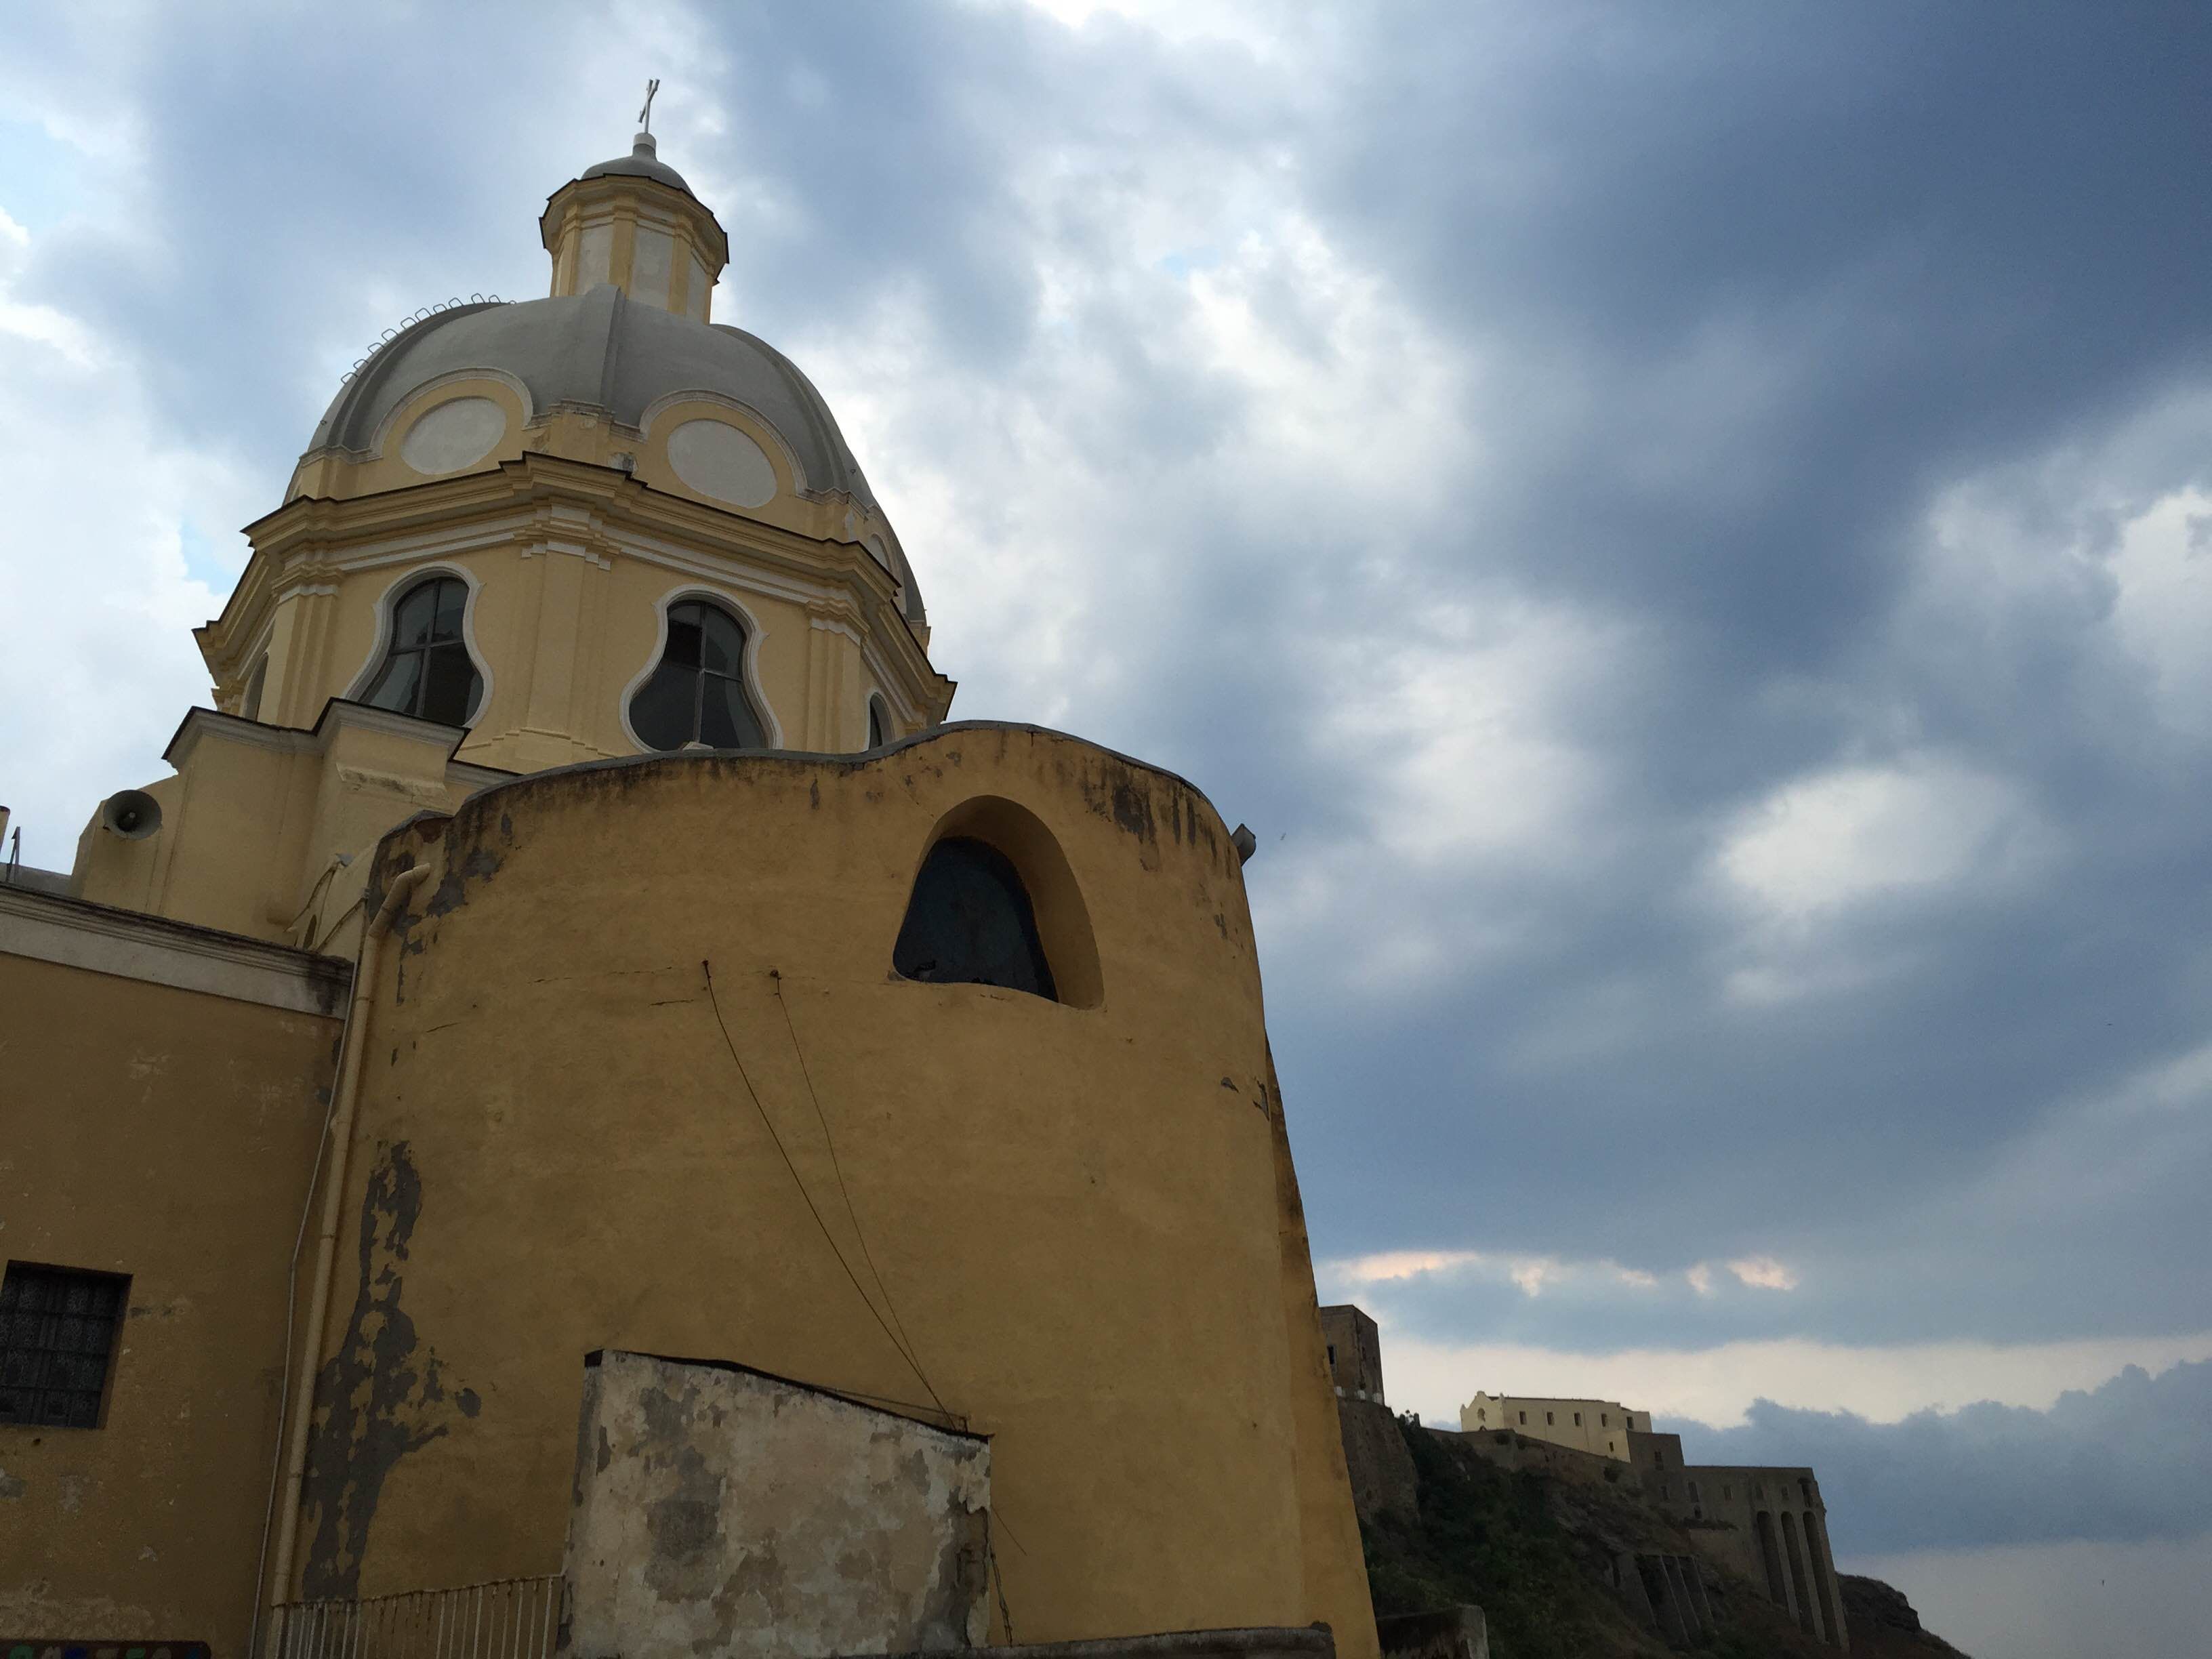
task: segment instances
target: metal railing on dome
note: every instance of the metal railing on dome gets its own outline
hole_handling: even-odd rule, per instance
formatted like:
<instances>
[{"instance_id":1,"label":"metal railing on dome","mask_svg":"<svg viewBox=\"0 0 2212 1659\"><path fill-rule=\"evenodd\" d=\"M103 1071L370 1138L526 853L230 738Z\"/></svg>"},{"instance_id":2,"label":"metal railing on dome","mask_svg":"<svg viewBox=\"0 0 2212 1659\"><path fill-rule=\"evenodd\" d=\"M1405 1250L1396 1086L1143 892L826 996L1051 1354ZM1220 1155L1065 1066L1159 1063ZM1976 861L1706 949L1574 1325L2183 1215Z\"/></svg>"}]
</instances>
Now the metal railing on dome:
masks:
<instances>
[{"instance_id":1,"label":"metal railing on dome","mask_svg":"<svg viewBox=\"0 0 2212 1659\"><path fill-rule=\"evenodd\" d=\"M564 1578L556 1575L505 1579L445 1589L408 1592L359 1599L334 1599L282 1604L275 1609L266 1659L550 1659L561 1616Z\"/></svg>"},{"instance_id":2,"label":"metal railing on dome","mask_svg":"<svg viewBox=\"0 0 2212 1659\"><path fill-rule=\"evenodd\" d=\"M505 303L497 294L472 293L465 302L457 296L430 306L419 307L393 327L384 330L378 340L373 342L362 356L355 360L351 368L342 377L341 385L348 384L370 362L382 348L419 322L447 311L465 307Z\"/></svg>"}]
</instances>

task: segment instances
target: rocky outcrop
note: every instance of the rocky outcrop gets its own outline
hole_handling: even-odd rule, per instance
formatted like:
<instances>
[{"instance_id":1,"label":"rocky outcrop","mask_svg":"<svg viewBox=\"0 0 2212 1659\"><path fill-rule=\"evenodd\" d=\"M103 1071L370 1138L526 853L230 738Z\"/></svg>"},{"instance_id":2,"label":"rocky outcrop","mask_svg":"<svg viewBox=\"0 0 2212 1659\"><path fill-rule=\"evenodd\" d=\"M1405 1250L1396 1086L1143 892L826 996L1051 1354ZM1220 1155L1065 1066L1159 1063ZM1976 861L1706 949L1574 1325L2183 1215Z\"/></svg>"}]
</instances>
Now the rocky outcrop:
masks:
<instances>
[{"instance_id":1,"label":"rocky outcrop","mask_svg":"<svg viewBox=\"0 0 2212 1659\"><path fill-rule=\"evenodd\" d=\"M1863 1659L1906 1659L1909 1655L1922 1659L1941 1659L1943 1655L1964 1659L1959 1650L1923 1628L1918 1613L1902 1592L1881 1581L1863 1576L1838 1574L1838 1583L1855 1650Z\"/></svg>"},{"instance_id":2,"label":"rocky outcrop","mask_svg":"<svg viewBox=\"0 0 2212 1659\"><path fill-rule=\"evenodd\" d=\"M1462 1434L1425 1429L1370 1403L1344 1401L1340 1413L1376 1612L1381 1619L1473 1603L1485 1610L1494 1659L1652 1659L1690 1650L1773 1659L1835 1659L1838 1650L1804 1633L1788 1613L1700 1548L1691 1529L1645 1502L1638 1488L1583 1464L1555 1468L1537 1442L1504 1467ZM1876 1580L1841 1577L1851 1659L1964 1659L1925 1631L1905 1596Z\"/></svg>"},{"instance_id":3,"label":"rocky outcrop","mask_svg":"<svg viewBox=\"0 0 2212 1659\"><path fill-rule=\"evenodd\" d=\"M1388 1405L1340 1397L1338 1401L1340 1423L1356 1508L1363 1521L1388 1512L1411 1516L1417 1512L1419 1487L1414 1466L1397 1419Z\"/></svg>"}]
</instances>

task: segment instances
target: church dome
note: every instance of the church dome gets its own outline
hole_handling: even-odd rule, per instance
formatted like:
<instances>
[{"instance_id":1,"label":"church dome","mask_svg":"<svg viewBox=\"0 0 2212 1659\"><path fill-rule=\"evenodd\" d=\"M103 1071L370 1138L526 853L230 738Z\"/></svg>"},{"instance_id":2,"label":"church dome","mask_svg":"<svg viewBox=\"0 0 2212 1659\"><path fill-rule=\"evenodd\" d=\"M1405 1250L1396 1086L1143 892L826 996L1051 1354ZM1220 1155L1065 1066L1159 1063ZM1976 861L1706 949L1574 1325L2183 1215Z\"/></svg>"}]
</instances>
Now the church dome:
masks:
<instances>
[{"instance_id":1,"label":"church dome","mask_svg":"<svg viewBox=\"0 0 2212 1659\"><path fill-rule=\"evenodd\" d=\"M603 283L584 293L527 301L458 306L417 322L386 344L340 391L316 429L310 450L367 451L388 418L429 384L479 370L520 384L534 414L562 407L599 410L622 426L641 429L652 406L681 394L702 394L739 404L769 426L791 450L809 492L847 495L872 508L872 493L820 392L788 358L755 336L732 325L704 323L629 297L617 286Z\"/></svg>"}]
</instances>

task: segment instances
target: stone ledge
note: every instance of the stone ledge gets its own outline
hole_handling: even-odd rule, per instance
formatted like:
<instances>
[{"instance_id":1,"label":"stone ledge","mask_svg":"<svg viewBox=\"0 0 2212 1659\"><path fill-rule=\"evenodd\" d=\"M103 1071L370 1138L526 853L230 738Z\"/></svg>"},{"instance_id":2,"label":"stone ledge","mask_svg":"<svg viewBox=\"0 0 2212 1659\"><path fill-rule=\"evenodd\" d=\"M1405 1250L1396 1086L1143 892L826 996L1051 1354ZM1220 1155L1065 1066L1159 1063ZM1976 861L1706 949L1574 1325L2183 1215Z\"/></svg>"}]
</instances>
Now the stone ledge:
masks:
<instances>
[{"instance_id":1,"label":"stone ledge","mask_svg":"<svg viewBox=\"0 0 2212 1659\"><path fill-rule=\"evenodd\" d=\"M351 982L351 964L343 960L173 920L20 887L0 885L0 953L301 1013L336 1015Z\"/></svg>"}]
</instances>

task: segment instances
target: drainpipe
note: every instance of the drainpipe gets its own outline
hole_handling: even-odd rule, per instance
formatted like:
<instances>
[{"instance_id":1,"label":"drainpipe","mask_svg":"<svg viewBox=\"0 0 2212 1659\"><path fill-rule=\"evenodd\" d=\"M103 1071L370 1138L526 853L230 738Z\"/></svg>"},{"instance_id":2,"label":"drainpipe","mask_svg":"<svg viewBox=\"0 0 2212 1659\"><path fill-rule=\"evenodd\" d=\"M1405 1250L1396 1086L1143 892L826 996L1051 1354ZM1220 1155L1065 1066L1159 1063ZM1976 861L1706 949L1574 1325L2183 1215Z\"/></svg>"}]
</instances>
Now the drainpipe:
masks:
<instances>
[{"instance_id":1,"label":"drainpipe","mask_svg":"<svg viewBox=\"0 0 2212 1659\"><path fill-rule=\"evenodd\" d=\"M404 901L429 873L427 863L398 872L379 909L365 927L349 1006L330 1131L332 1156L297 1375L290 1391L297 1401L289 1425L284 1496L280 1508L274 1574L269 1583L267 1608L270 1615L288 1598L301 1507L313 1389L330 1297L366 1042L367 1012L378 978L383 941Z\"/></svg>"}]
</instances>

